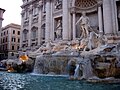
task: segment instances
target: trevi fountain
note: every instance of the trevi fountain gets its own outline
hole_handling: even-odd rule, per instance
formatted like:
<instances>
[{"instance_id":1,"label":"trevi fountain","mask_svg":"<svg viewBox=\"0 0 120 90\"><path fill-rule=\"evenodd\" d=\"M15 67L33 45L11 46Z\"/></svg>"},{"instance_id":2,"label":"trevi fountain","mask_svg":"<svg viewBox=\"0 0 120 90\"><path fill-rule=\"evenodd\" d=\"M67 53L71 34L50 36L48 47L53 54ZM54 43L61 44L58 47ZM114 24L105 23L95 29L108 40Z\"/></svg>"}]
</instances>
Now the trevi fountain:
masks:
<instances>
[{"instance_id":1,"label":"trevi fountain","mask_svg":"<svg viewBox=\"0 0 120 90\"><path fill-rule=\"evenodd\" d=\"M29 59L28 59L27 63L30 60L34 61L34 66L33 70L31 74L27 73L26 74L22 73L10 73L0 72L0 84L1 90L39 90L107 90L105 89L112 90L119 90L120 86L119 84L120 82L120 38L119 34L120 24L120 0L70 0L70 6L67 0L55 0L61 3L57 3L55 7L52 7L52 0L46 0L46 23L45 42L37 49L22 52L21 50L19 55L27 55ZM61 15L57 16L53 25L52 21L49 22L49 20L53 20L53 17L48 15L56 16L56 15L61 13L61 11L59 12L63 7L63 15L61 20ZM52 14L49 10L53 9L51 8L55 8L56 12L58 10L58 12ZM54 24L55 30L49 31L51 28ZM72 18L68 18L71 14ZM42 5L42 3L39 4ZM69 11L68 9L69 6Z\"/></svg>"}]
</instances>

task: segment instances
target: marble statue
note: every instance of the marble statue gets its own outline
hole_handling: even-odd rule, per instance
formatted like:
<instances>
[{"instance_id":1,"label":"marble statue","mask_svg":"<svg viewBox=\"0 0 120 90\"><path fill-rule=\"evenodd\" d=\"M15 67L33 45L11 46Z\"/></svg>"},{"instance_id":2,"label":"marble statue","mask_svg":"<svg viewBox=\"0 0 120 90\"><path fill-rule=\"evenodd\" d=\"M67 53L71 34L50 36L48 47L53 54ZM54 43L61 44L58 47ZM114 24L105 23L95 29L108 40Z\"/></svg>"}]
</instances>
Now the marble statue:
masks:
<instances>
[{"instance_id":1,"label":"marble statue","mask_svg":"<svg viewBox=\"0 0 120 90\"><path fill-rule=\"evenodd\" d=\"M57 23L55 30L56 28L55 33L56 40L57 39L61 39L62 37L62 24L61 20L58 20Z\"/></svg>"},{"instance_id":2,"label":"marble statue","mask_svg":"<svg viewBox=\"0 0 120 90\"><path fill-rule=\"evenodd\" d=\"M82 15L76 23L76 26L79 22L80 24L80 26L82 30L82 34L81 37L86 38L89 36L89 32L88 29L90 26L89 22L89 18L87 17L85 12L82 12Z\"/></svg>"}]
</instances>

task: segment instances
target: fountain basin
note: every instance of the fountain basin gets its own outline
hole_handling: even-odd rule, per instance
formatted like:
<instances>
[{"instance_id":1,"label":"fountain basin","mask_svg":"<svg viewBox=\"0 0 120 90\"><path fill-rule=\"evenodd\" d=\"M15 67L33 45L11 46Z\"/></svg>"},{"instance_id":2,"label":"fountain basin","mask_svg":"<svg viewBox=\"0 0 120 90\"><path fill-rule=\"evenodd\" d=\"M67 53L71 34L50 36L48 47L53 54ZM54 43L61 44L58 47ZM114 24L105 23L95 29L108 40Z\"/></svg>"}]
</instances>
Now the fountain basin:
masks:
<instances>
[{"instance_id":1,"label":"fountain basin","mask_svg":"<svg viewBox=\"0 0 120 90\"><path fill-rule=\"evenodd\" d=\"M68 77L64 76L55 76L39 75L23 74L14 73L0 72L0 90L119 90L120 88L120 84L110 84L98 83L100 84L93 83L89 83L85 81L81 80L80 81L76 80L69 80Z\"/></svg>"},{"instance_id":2,"label":"fountain basin","mask_svg":"<svg viewBox=\"0 0 120 90\"><path fill-rule=\"evenodd\" d=\"M120 83L120 79L109 78L105 78L103 79L88 79L87 82L94 83Z\"/></svg>"}]
</instances>

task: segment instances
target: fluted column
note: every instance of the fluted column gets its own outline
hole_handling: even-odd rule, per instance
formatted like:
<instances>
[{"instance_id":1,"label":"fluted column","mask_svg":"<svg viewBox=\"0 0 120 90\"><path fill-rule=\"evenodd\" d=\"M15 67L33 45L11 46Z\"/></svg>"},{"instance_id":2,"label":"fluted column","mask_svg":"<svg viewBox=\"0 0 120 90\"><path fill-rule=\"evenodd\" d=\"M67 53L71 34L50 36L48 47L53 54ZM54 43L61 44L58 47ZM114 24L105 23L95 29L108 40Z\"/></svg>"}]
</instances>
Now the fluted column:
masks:
<instances>
[{"instance_id":1,"label":"fluted column","mask_svg":"<svg viewBox=\"0 0 120 90\"><path fill-rule=\"evenodd\" d=\"M103 0L103 10L104 24L104 31L107 36L113 35L113 31L112 18L112 11L111 4L111 0Z\"/></svg>"},{"instance_id":2,"label":"fluted column","mask_svg":"<svg viewBox=\"0 0 120 90\"><path fill-rule=\"evenodd\" d=\"M116 0L110 0L112 4L111 3L112 11L111 9L112 13L112 19L113 29L114 35L117 35L118 29L118 25L117 24L118 22L117 17L117 13Z\"/></svg>"},{"instance_id":3,"label":"fluted column","mask_svg":"<svg viewBox=\"0 0 120 90\"><path fill-rule=\"evenodd\" d=\"M68 0L63 0L63 25L62 23L63 27L63 33L62 31L63 36L63 40L68 40L69 38L69 22L68 18L69 20L68 15L69 17L68 10Z\"/></svg>"},{"instance_id":4,"label":"fluted column","mask_svg":"<svg viewBox=\"0 0 120 90\"><path fill-rule=\"evenodd\" d=\"M31 30L32 18L32 6L30 6L29 15L29 26L28 39L28 46L30 50L31 42Z\"/></svg>"},{"instance_id":5,"label":"fluted column","mask_svg":"<svg viewBox=\"0 0 120 90\"><path fill-rule=\"evenodd\" d=\"M38 46L40 46L41 42L41 31L42 21L41 23L42 19L42 13L41 4L39 7L39 13L38 26Z\"/></svg>"},{"instance_id":6,"label":"fluted column","mask_svg":"<svg viewBox=\"0 0 120 90\"><path fill-rule=\"evenodd\" d=\"M22 48L23 40L23 27L24 19L23 21L24 18L23 17L25 12L23 11L21 14L21 26L20 39L20 50Z\"/></svg>"},{"instance_id":7,"label":"fluted column","mask_svg":"<svg viewBox=\"0 0 120 90\"><path fill-rule=\"evenodd\" d=\"M76 38L76 16L74 12L73 14L73 40L77 39Z\"/></svg>"},{"instance_id":8,"label":"fluted column","mask_svg":"<svg viewBox=\"0 0 120 90\"><path fill-rule=\"evenodd\" d=\"M46 24L45 37L45 42L48 42L50 38L50 29L51 29L50 25L51 21L50 22L51 18L51 14L50 10L51 12L51 7L50 0L46 0Z\"/></svg>"},{"instance_id":9,"label":"fluted column","mask_svg":"<svg viewBox=\"0 0 120 90\"><path fill-rule=\"evenodd\" d=\"M102 15L102 11L101 4L103 3L99 3L98 8L98 17L99 29L99 33L102 33L103 35L103 20Z\"/></svg>"}]
</instances>

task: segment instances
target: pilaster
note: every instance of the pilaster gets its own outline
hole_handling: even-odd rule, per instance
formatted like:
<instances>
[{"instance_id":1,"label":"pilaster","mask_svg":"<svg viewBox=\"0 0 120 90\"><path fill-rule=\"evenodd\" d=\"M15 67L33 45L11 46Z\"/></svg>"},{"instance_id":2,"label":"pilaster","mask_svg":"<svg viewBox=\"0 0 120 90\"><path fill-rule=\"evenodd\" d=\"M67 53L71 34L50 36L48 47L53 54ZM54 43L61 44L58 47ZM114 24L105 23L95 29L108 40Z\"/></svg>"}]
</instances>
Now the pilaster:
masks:
<instances>
[{"instance_id":1,"label":"pilaster","mask_svg":"<svg viewBox=\"0 0 120 90\"><path fill-rule=\"evenodd\" d=\"M102 6L101 8L102 4L102 0L99 0L98 3L98 17L99 29L99 33L103 34L103 21L102 10Z\"/></svg>"},{"instance_id":2,"label":"pilaster","mask_svg":"<svg viewBox=\"0 0 120 90\"><path fill-rule=\"evenodd\" d=\"M29 26L28 39L28 47L30 50L31 42L31 30L32 18L32 6L31 4L29 11Z\"/></svg>"},{"instance_id":3,"label":"pilaster","mask_svg":"<svg viewBox=\"0 0 120 90\"><path fill-rule=\"evenodd\" d=\"M103 0L103 10L104 24L104 31L107 36L109 36L113 35L113 31L112 18L112 13L111 0Z\"/></svg>"},{"instance_id":4,"label":"pilaster","mask_svg":"<svg viewBox=\"0 0 120 90\"><path fill-rule=\"evenodd\" d=\"M69 38L69 19L68 21L69 17L68 19L69 15L68 8L68 0L63 0L63 25L62 23L63 27L63 33L62 31L63 36L63 40L68 40Z\"/></svg>"},{"instance_id":5,"label":"pilaster","mask_svg":"<svg viewBox=\"0 0 120 90\"><path fill-rule=\"evenodd\" d=\"M76 38L76 16L74 11L73 16L73 40L77 39Z\"/></svg>"},{"instance_id":6,"label":"pilaster","mask_svg":"<svg viewBox=\"0 0 120 90\"><path fill-rule=\"evenodd\" d=\"M50 25L51 21L51 14L50 10L51 12L51 7L50 0L46 0L46 23L45 36L45 42L48 42L50 40L50 36L51 26L50 27L51 23Z\"/></svg>"},{"instance_id":7,"label":"pilaster","mask_svg":"<svg viewBox=\"0 0 120 90\"><path fill-rule=\"evenodd\" d=\"M39 5L39 14L38 27L38 46L42 45L41 44L41 32L42 20L42 14L41 3Z\"/></svg>"}]
</instances>

